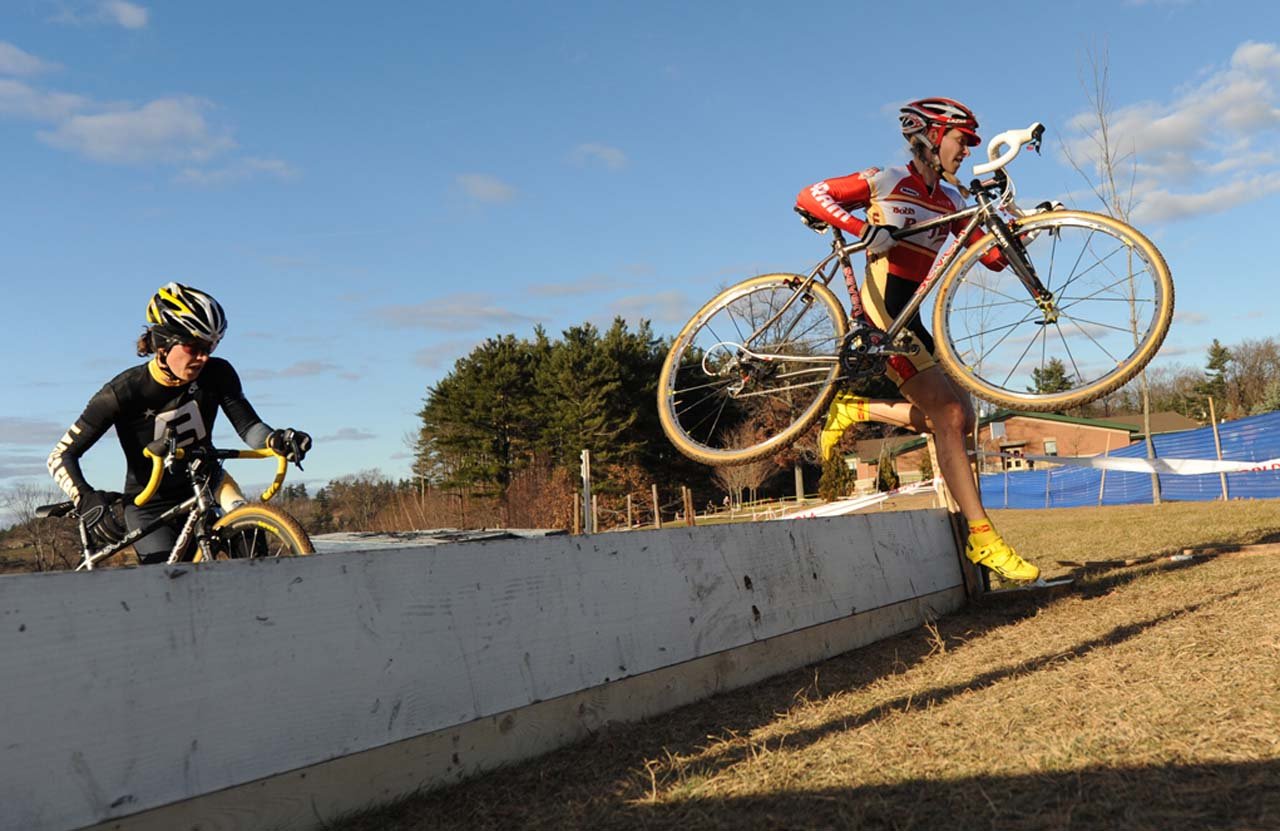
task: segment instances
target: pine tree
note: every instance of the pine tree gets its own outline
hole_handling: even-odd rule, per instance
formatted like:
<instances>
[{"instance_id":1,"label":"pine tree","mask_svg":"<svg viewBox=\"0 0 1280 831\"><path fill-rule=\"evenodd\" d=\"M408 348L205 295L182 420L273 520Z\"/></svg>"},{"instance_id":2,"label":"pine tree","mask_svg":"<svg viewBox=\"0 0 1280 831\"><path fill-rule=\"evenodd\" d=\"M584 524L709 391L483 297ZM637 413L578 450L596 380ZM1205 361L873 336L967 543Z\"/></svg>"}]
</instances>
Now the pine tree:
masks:
<instances>
[{"instance_id":1,"label":"pine tree","mask_svg":"<svg viewBox=\"0 0 1280 831\"><path fill-rule=\"evenodd\" d=\"M1195 390L1196 394L1202 398L1213 397L1220 407L1225 403L1227 388L1227 380L1226 375L1228 366L1233 360L1232 352L1215 338L1209 347L1207 353L1206 369L1201 382L1197 384Z\"/></svg>"},{"instance_id":2,"label":"pine tree","mask_svg":"<svg viewBox=\"0 0 1280 831\"><path fill-rule=\"evenodd\" d=\"M821 499L828 502L852 493L856 484L856 474L849 468L843 455L833 452L824 461L818 487L818 492Z\"/></svg>"},{"instance_id":3,"label":"pine tree","mask_svg":"<svg viewBox=\"0 0 1280 831\"><path fill-rule=\"evenodd\" d=\"M1068 373L1064 364L1059 358L1053 357L1043 368L1037 367L1032 369L1033 386L1026 388L1030 392L1040 394L1060 392L1071 389L1075 382L1074 376Z\"/></svg>"}]
</instances>

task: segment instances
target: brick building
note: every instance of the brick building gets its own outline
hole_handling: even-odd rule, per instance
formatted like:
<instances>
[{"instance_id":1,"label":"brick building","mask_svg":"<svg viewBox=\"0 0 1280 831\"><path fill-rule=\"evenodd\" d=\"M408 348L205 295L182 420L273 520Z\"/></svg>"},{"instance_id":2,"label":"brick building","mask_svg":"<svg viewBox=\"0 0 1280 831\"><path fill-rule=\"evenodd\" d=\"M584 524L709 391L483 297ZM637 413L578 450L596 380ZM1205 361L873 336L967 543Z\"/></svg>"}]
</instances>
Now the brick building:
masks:
<instances>
[{"instance_id":1,"label":"brick building","mask_svg":"<svg viewBox=\"0 0 1280 831\"><path fill-rule=\"evenodd\" d=\"M1088 419L1049 413L1001 411L980 420L979 444L982 451L1051 456L1092 456L1119 449L1143 438L1141 414L1120 416L1104 419ZM882 454L886 452L894 458L900 480L905 483L920 479L919 471L928 452L925 438L915 435L903 435L857 442L853 453L845 456L850 468L856 466L860 490L872 489ZM1196 428L1198 423L1175 413L1152 413L1152 435ZM984 455L981 462L982 472L1024 469L1035 466L1029 461Z\"/></svg>"}]
</instances>

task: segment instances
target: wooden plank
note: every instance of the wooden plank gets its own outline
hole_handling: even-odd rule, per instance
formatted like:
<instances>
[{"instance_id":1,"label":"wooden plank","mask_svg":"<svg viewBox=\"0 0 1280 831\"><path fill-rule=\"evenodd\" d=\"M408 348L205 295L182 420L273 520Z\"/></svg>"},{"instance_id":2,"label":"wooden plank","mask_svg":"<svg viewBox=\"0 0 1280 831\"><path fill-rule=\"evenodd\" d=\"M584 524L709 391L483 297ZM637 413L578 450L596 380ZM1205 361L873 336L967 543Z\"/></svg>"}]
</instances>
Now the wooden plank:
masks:
<instances>
[{"instance_id":1,"label":"wooden plank","mask_svg":"<svg viewBox=\"0 0 1280 831\"><path fill-rule=\"evenodd\" d=\"M6 714L4 778L0 778L0 828L69 828L99 822L437 731L878 608L946 591L962 584L945 512L925 511L602 535L497 541L278 560L0 577L0 664L6 668L0 706Z\"/></svg>"},{"instance_id":2,"label":"wooden plank","mask_svg":"<svg viewBox=\"0 0 1280 831\"><path fill-rule=\"evenodd\" d=\"M911 629L964 605L964 589L957 587L929 596L891 605L547 701L540 702L461 725L213 793L96 826L88 831L174 831L180 829L227 831L267 828L289 831L308 829L348 812L423 789L447 785L498 766L533 757L584 738L609 723L634 721L659 715L680 706L849 651Z\"/></svg>"}]
</instances>

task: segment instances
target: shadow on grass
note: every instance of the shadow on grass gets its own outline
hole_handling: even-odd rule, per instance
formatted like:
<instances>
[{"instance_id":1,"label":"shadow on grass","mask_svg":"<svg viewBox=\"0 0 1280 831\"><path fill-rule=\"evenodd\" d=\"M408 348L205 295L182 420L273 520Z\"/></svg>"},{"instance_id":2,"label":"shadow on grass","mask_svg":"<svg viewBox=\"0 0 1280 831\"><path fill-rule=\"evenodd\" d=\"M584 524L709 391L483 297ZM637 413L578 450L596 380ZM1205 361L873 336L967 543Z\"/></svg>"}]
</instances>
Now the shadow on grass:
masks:
<instances>
[{"instance_id":1,"label":"shadow on grass","mask_svg":"<svg viewBox=\"0 0 1280 831\"><path fill-rule=\"evenodd\" d=\"M626 805L616 815L605 811L589 819L588 827L786 829L1011 829L1160 829L1259 829L1280 827L1280 761L1179 765L1132 768L1098 768L1007 777L977 777L944 781L919 780L892 785L791 791L757 797L725 798L693 797L667 803Z\"/></svg>"},{"instance_id":2,"label":"shadow on grass","mask_svg":"<svg viewBox=\"0 0 1280 831\"><path fill-rule=\"evenodd\" d=\"M683 756L680 779L706 782L747 759L754 751L750 742L724 742L710 755L704 751L717 740L751 734L800 702L819 701L908 670L944 645L955 646L1037 613L1044 604L1028 601L994 609L975 607L935 622L936 635L919 629L737 691L722 694L644 723L612 726L591 739L525 764L494 772L446 790L431 792L352 822L328 826L343 831L447 827L476 828L640 827L779 828L1043 828L1162 827L1280 828L1280 813L1273 814L1274 825L1126 823L1127 812L1156 810L1151 804L1128 805L1129 798L1175 806L1180 803L1145 792L1186 786L1196 789L1236 774L1203 767L1132 772L1103 771L957 783L922 783L889 787L784 794L767 799L725 800L694 798L670 804L642 805L648 790L647 761ZM1122 643L1171 621L1247 591L1242 588L1127 624L1066 648L977 673L964 680L910 693L806 729L788 730L784 743L790 753L833 735L901 712L931 708L964 693L978 690ZM1195 792L1190 814L1230 820L1216 793ZM1277 785L1274 765L1243 778ZM1134 578L1127 573L1112 576L1112 588ZM1136 795L1119 796L1126 787Z\"/></svg>"},{"instance_id":3,"label":"shadow on grass","mask_svg":"<svg viewBox=\"0 0 1280 831\"><path fill-rule=\"evenodd\" d=\"M820 741L831 734L858 728L898 713L931 708L942 704L959 695L989 688L1013 677L1033 673L1063 662L1077 660L1098 650L1108 648L1132 639L1156 627L1243 593L1243 589L1226 593L1143 620L1117 627L1101 635L1070 647L980 673L954 683L923 690L914 690L909 693L880 703L857 714L844 716L810 728L788 731L784 740L788 752L795 752ZM721 771L745 761L755 750L750 746L735 745L710 758L685 765L685 775L711 779ZM758 724L736 728L737 733L748 731ZM839 660L827 661L825 668ZM939 634L946 637L940 625Z\"/></svg>"}]
</instances>

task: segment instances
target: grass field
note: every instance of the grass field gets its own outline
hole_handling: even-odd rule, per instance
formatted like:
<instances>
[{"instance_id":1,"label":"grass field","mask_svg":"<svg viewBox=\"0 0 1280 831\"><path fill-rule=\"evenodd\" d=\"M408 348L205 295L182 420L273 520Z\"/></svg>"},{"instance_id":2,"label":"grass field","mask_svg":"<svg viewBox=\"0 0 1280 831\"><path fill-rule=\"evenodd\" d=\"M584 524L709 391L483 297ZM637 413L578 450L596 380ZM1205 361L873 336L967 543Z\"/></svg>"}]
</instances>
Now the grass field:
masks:
<instances>
[{"instance_id":1,"label":"grass field","mask_svg":"<svg viewBox=\"0 0 1280 831\"><path fill-rule=\"evenodd\" d=\"M570 749L327 826L338 831L430 829L775 829L1278 829L1280 817L1280 502L1237 502L997 513L994 520L1021 552L1053 574L1072 573L1078 580L1071 590L1051 596L1020 593L991 598L909 633L640 724L615 726ZM1166 556L1190 547L1245 545L1252 549L1173 562Z\"/></svg>"}]
</instances>

